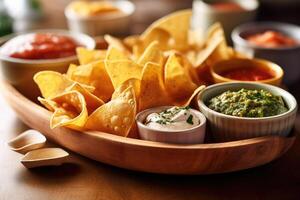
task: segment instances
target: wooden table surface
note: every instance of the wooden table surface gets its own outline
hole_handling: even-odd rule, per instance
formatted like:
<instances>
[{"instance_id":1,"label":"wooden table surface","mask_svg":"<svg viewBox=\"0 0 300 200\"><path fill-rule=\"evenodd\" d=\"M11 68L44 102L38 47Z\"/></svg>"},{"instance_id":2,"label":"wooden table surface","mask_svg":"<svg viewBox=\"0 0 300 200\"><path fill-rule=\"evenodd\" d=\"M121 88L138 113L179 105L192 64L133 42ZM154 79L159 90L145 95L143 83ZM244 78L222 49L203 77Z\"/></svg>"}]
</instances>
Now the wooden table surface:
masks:
<instances>
[{"instance_id":1,"label":"wooden table surface","mask_svg":"<svg viewBox=\"0 0 300 200\"><path fill-rule=\"evenodd\" d=\"M228 199L232 200L237 199L300 199L300 138L298 137L292 148L284 155L279 159L269 164L256 168L238 172L226 174L203 176L171 176L141 173L129 171L110 166L90 160L71 152L71 156L72 164L66 164L59 167L51 167L29 170L23 167L20 161L22 155L9 150L6 144L6 142L28 128L19 120L0 95L0 200L38 200L69 199L76 200L95 199L125 200L129 199L146 200L166 199L171 200L183 199L187 200L192 199ZM47 24L48 28L54 27L65 28L65 21L60 19L63 19L62 7L70 0L56 1L62 4L54 3L44 3L51 1L42 0L50 17ZM300 92L296 85L292 90L299 101ZM296 124L296 129L300 131L300 115ZM50 146L55 146L55 144L47 144Z\"/></svg>"},{"instance_id":2,"label":"wooden table surface","mask_svg":"<svg viewBox=\"0 0 300 200\"><path fill-rule=\"evenodd\" d=\"M226 174L201 176L171 176L141 173L121 169L93 161L71 152L71 164L67 164L57 167L50 167L28 170L19 162L22 155L12 151L5 145L7 141L28 128L21 122L7 104L0 94L0 200L21 200L73 199L71 200L98 199L124 200L131 199L145 200L162 199L174 200L181 199L290 199L300 199L300 137L297 138L295 143L291 149L279 159L269 164L256 168L238 172ZM300 120L299 115L296 125L296 130L300 130L299 124ZM55 144L47 144L50 146L55 146Z\"/></svg>"}]
</instances>

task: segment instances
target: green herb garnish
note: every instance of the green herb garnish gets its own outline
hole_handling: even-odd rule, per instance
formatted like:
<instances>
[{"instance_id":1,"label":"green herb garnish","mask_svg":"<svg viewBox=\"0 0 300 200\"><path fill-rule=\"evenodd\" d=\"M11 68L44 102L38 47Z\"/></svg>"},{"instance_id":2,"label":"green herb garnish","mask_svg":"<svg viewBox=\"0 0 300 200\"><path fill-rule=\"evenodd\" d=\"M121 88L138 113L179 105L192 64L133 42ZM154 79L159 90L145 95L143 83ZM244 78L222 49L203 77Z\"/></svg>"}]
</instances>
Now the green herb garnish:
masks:
<instances>
[{"instance_id":1,"label":"green herb garnish","mask_svg":"<svg viewBox=\"0 0 300 200\"><path fill-rule=\"evenodd\" d=\"M192 125L194 124L193 121L193 115L189 115L188 120L187 118L186 122Z\"/></svg>"}]
</instances>

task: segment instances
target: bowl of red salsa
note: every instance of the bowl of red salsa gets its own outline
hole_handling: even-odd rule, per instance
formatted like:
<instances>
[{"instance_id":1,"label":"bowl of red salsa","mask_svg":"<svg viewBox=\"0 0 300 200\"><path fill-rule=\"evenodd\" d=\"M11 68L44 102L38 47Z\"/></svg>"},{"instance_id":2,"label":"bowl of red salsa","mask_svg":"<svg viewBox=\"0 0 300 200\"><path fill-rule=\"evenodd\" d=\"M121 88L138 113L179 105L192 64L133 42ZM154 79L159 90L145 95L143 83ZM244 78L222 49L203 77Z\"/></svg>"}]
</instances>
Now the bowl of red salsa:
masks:
<instances>
[{"instance_id":1,"label":"bowl of red salsa","mask_svg":"<svg viewBox=\"0 0 300 200\"><path fill-rule=\"evenodd\" d=\"M300 80L300 73L298 61L300 56L300 27L290 24L274 22L252 22L254 23L249 23L239 26L233 31L232 35L232 39L236 50L251 57L255 57L269 60L278 64L282 67L285 72L284 83L288 85L292 84Z\"/></svg>"},{"instance_id":2,"label":"bowl of red salsa","mask_svg":"<svg viewBox=\"0 0 300 200\"><path fill-rule=\"evenodd\" d=\"M240 81L265 83L280 86L284 74L282 68L276 64L265 60L259 59L243 59L237 58L239 59L234 59L224 60L217 63L211 67L211 73L215 83L229 82L233 82Z\"/></svg>"},{"instance_id":3,"label":"bowl of red salsa","mask_svg":"<svg viewBox=\"0 0 300 200\"><path fill-rule=\"evenodd\" d=\"M88 36L88 35L61 30L41 30L34 32L11 35L0 39L0 63L4 79L9 83L13 85L25 95L30 98L34 98L35 99L38 94L38 90L32 79L33 75L38 72L44 70L52 70L64 73L68 68L69 64L78 62L76 54L76 48L83 46L91 49L95 48L95 43L94 39Z\"/></svg>"}]
</instances>

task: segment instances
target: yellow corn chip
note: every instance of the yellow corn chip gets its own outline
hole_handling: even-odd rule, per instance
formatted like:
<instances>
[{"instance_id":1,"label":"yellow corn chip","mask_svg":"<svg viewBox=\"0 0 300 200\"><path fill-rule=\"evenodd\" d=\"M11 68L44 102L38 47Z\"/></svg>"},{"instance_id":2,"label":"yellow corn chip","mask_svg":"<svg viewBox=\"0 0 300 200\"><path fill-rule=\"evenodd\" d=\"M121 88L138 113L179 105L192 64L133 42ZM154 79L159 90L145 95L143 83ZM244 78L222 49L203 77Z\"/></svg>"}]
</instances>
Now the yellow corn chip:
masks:
<instances>
[{"instance_id":1,"label":"yellow corn chip","mask_svg":"<svg viewBox=\"0 0 300 200\"><path fill-rule=\"evenodd\" d=\"M165 86L168 93L170 94L174 101L179 102L189 98L193 92L197 87L197 85L193 82L191 77L190 76L188 71L184 68L180 62L180 59L175 55L177 54L172 54L174 55L169 56L165 66Z\"/></svg>"},{"instance_id":2,"label":"yellow corn chip","mask_svg":"<svg viewBox=\"0 0 300 200\"><path fill-rule=\"evenodd\" d=\"M78 58L80 65L88 64L89 63L95 61L104 60L106 56L107 51L105 50L93 50L81 47L78 47L76 50Z\"/></svg>"},{"instance_id":3,"label":"yellow corn chip","mask_svg":"<svg viewBox=\"0 0 300 200\"><path fill-rule=\"evenodd\" d=\"M42 71L35 74L33 79L38 86L40 90L43 97L46 98L50 98L62 93L67 87L71 86L74 82L69 79L61 74L57 72L51 71Z\"/></svg>"},{"instance_id":4,"label":"yellow corn chip","mask_svg":"<svg viewBox=\"0 0 300 200\"><path fill-rule=\"evenodd\" d=\"M54 112L50 120L50 127L53 128L59 127L63 127L63 126L78 130L81 130L84 126L87 120L88 116L88 112L86 106L85 100L83 95L77 91L71 91L69 92L65 92L51 99L45 99L39 98L39 101L47 107L53 107L49 110L54 110Z\"/></svg>"},{"instance_id":5,"label":"yellow corn chip","mask_svg":"<svg viewBox=\"0 0 300 200\"><path fill-rule=\"evenodd\" d=\"M87 129L107 132L113 134L127 137L131 128L134 123L136 112L136 104L133 87L129 87L120 94L119 96L107 103L98 108L95 112L90 115L85 126Z\"/></svg>"},{"instance_id":6,"label":"yellow corn chip","mask_svg":"<svg viewBox=\"0 0 300 200\"><path fill-rule=\"evenodd\" d=\"M99 98L106 102L110 99L113 92L114 91L112 83L110 78L106 70L105 66L104 61L98 61L87 64L88 65L79 66L74 70L71 76L71 79L80 83L81 83L95 87L95 91L92 93L94 94Z\"/></svg>"},{"instance_id":7,"label":"yellow corn chip","mask_svg":"<svg viewBox=\"0 0 300 200\"><path fill-rule=\"evenodd\" d=\"M186 50L188 47L189 43L188 39L188 35L190 27L190 22L192 14L192 10L182 10L173 13L162 18L156 21L146 29L146 31L142 34L141 38L146 38L150 36L148 36L154 29L159 28L169 33L174 40L172 47L177 50Z\"/></svg>"},{"instance_id":8,"label":"yellow corn chip","mask_svg":"<svg viewBox=\"0 0 300 200\"><path fill-rule=\"evenodd\" d=\"M172 101L171 100L168 96L163 82L163 66L159 65L158 64L149 62L145 66L143 70L141 82L140 96L139 103L139 109L140 111L149 108L157 106L167 105L171 105Z\"/></svg>"},{"instance_id":9,"label":"yellow corn chip","mask_svg":"<svg viewBox=\"0 0 300 200\"><path fill-rule=\"evenodd\" d=\"M137 64L130 60L119 60L115 61L107 61L105 62L106 66L106 69L109 76L115 89L119 87L121 84L129 79L134 78L140 79L141 77L143 67Z\"/></svg>"},{"instance_id":10,"label":"yellow corn chip","mask_svg":"<svg viewBox=\"0 0 300 200\"><path fill-rule=\"evenodd\" d=\"M159 47L159 44L156 40L149 45L141 56L138 60L138 62L137 63L142 66L149 62L158 63L156 64L162 65L163 63L163 56L162 52Z\"/></svg>"}]
</instances>

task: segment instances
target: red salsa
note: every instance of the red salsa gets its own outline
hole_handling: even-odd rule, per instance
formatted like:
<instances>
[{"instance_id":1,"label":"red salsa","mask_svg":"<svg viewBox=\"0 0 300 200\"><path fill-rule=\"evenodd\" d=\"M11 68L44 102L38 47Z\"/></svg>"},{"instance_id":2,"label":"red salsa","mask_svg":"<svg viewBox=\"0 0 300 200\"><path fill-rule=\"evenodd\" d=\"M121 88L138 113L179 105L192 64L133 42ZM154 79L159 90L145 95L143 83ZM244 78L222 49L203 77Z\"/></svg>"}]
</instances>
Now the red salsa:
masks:
<instances>
[{"instance_id":1,"label":"red salsa","mask_svg":"<svg viewBox=\"0 0 300 200\"><path fill-rule=\"evenodd\" d=\"M290 37L279 32L273 31L264 31L266 32L256 34L249 36L246 38L249 42L262 47L272 48L281 47L289 47L299 45L299 42L293 38Z\"/></svg>"},{"instance_id":2,"label":"red salsa","mask_svg":"<svg viewBox=\"0 0 300 200\"><path fill-rule=\"evenodd\" d=\"M242 6L237 3L233 2L219 2L217 3L211 3L210 5L215 9L220 11L224 11L228 12L233 11L241 11L245 10Z\"/></svg>"},{"instance_id":3,"label":"red salsa","mask_svg":"<svg viewBox=\"0 0 300 200\"><path fill-rule=\"evenodd\" d=\"M269 72L265 70L258 68L249 67L245 68L239 68L226 71L220 74L222 76L230 79L244 81L259 81L269 79L274 77L271 72Z\"/></svg>"},{"instance_id":4,"label":"red salsa","mask_svg":"<svg viewBox=\"0 0 300 200\"><path fill-rule=\"evenodd\" d=\"M18 36L5 43L1 49L1 54L3 54L10 57L24 59L50 59L63 58L75 55L76 53L76 49L79 45L75 40L70 37L56 34L48 33L38 33L36 34L30 34Z\"/></svg>"}]
</instances>

